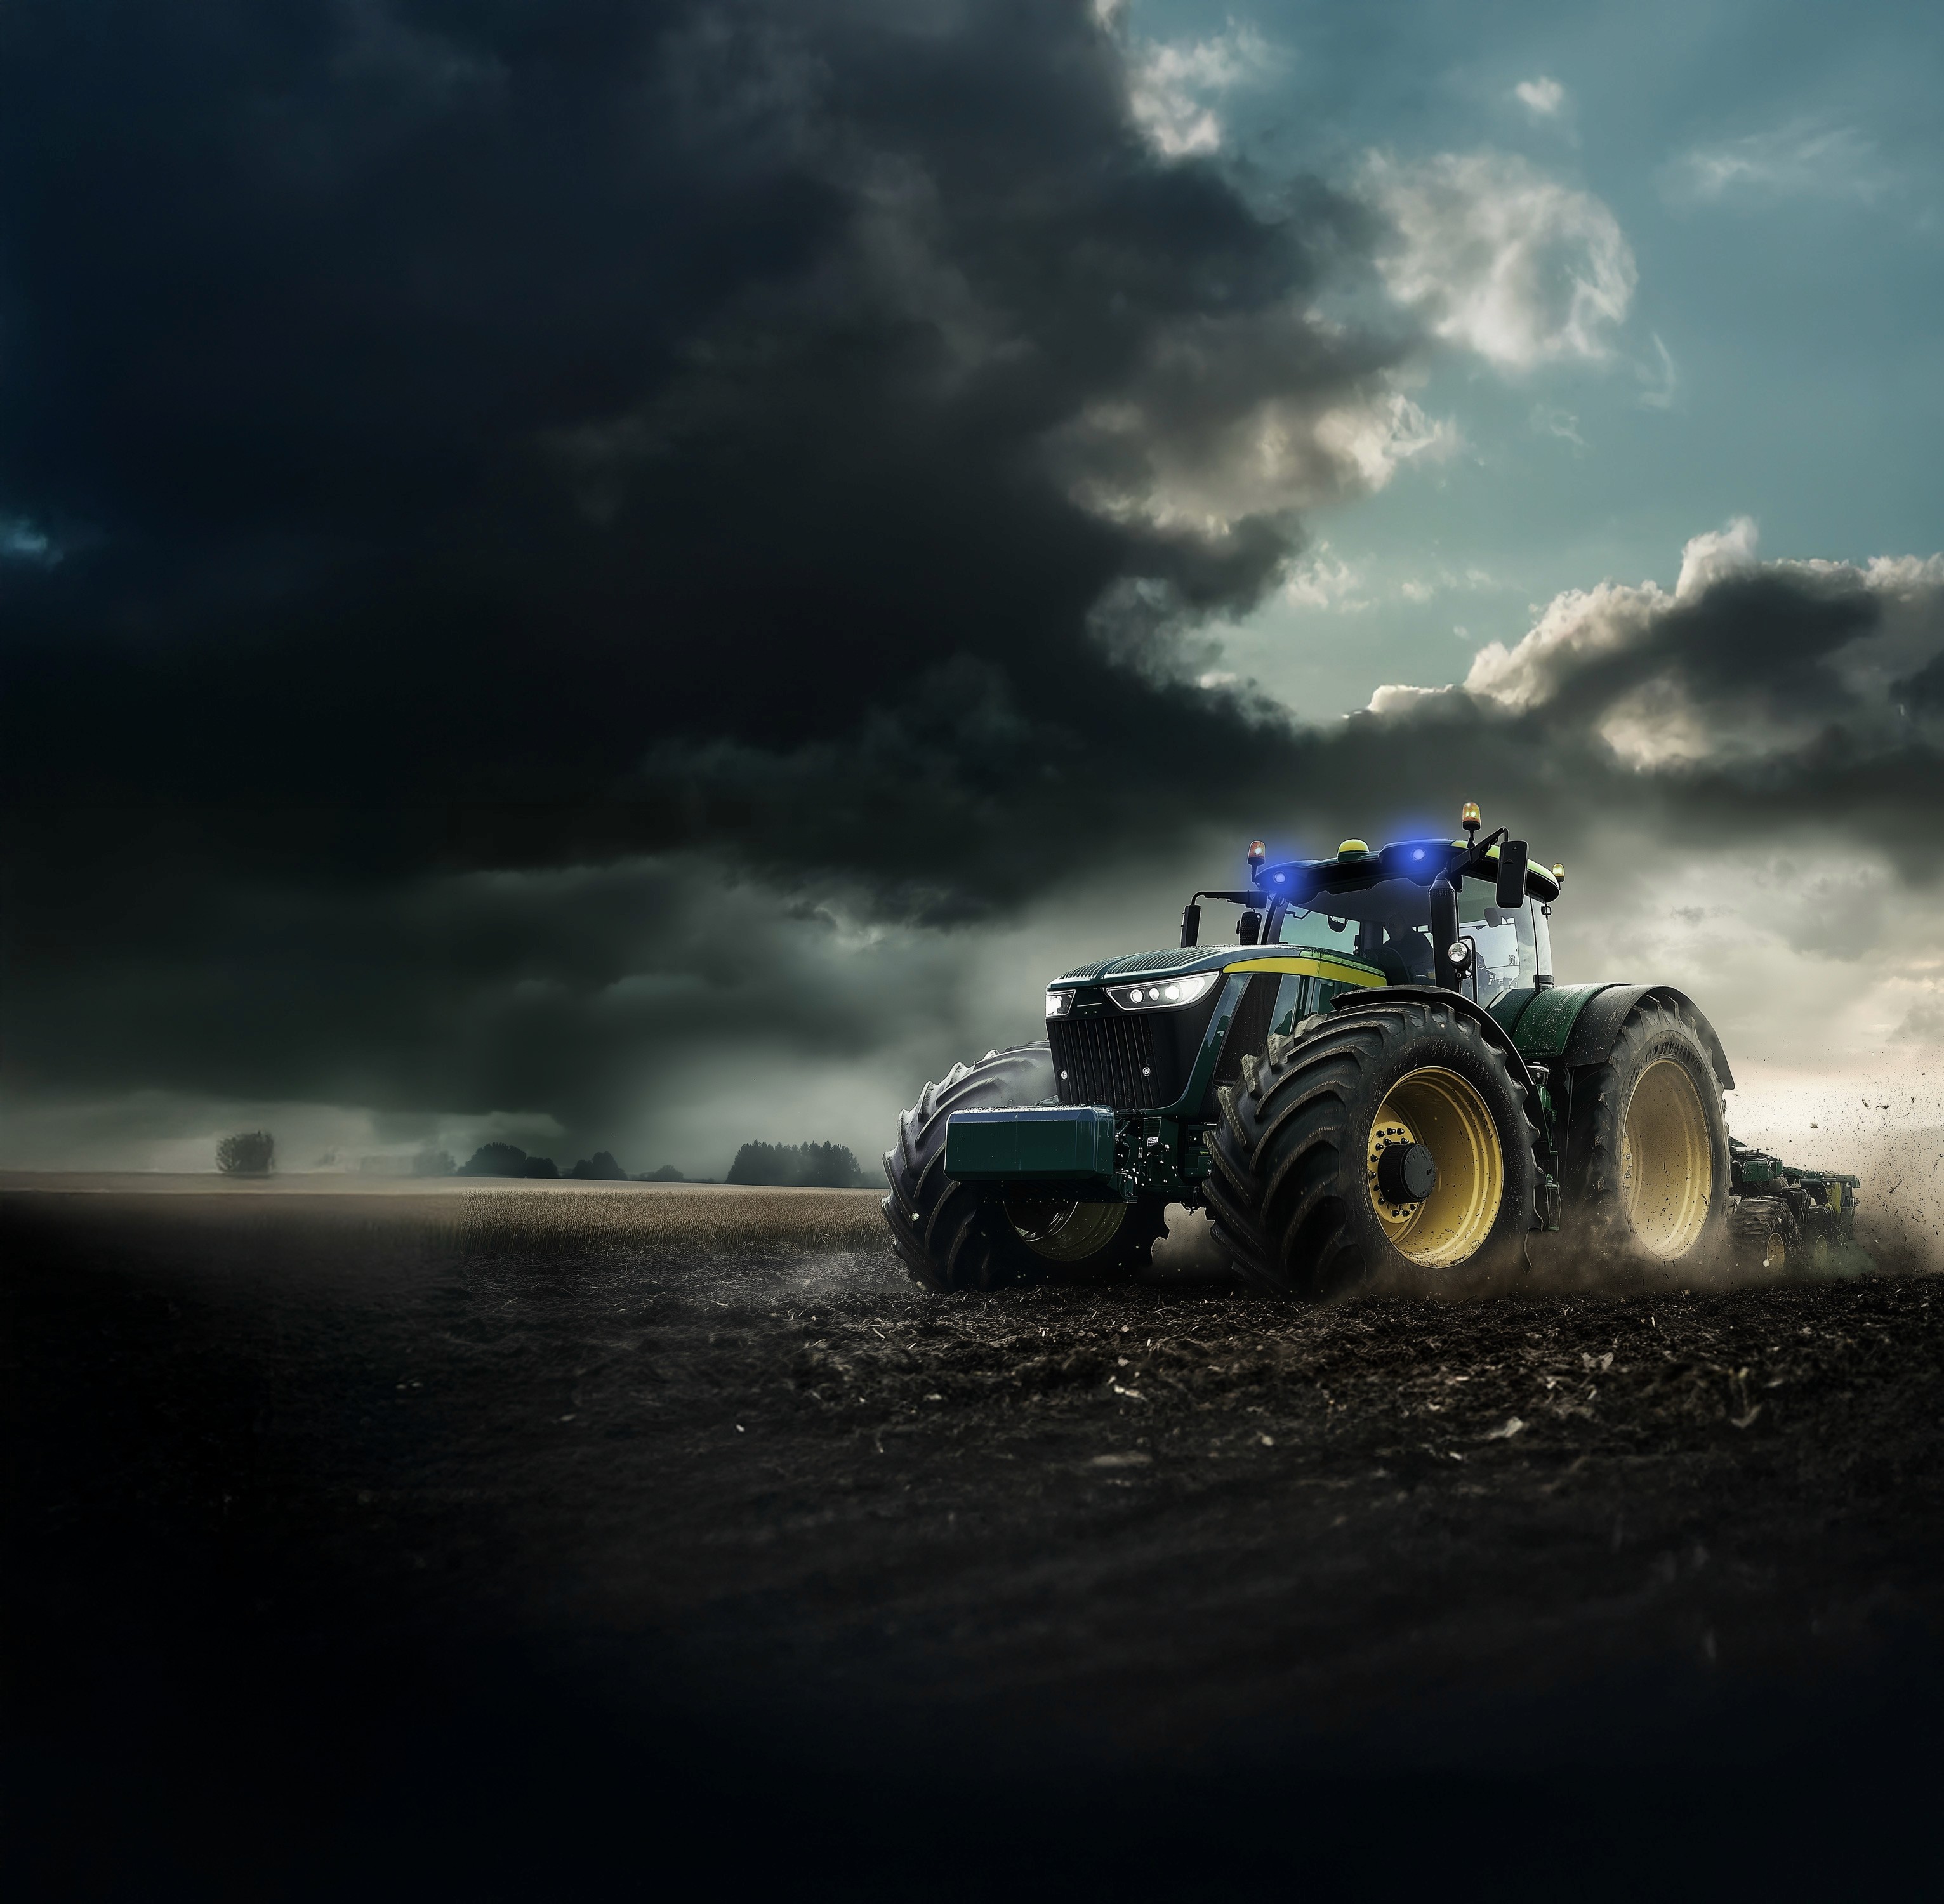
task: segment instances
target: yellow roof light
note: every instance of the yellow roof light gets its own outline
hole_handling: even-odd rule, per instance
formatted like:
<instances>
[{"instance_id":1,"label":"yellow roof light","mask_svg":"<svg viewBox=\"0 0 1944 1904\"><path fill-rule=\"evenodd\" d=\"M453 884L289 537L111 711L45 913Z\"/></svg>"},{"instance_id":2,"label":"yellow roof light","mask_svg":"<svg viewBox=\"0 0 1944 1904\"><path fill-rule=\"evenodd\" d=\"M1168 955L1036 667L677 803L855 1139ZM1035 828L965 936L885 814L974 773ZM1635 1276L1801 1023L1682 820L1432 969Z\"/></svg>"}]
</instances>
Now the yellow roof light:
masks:
<instances>
[{"instance_id":1,"label":"yellow roof light","mask_svg":"<svg viewBox=\"0 0 1944 1904\"><path fill-rule=\"evenodd\" d=\"M1337 857L1341 860L1361 854L1367 854L1370 850L1366 842L1360 838L1352 838L1343 841L1337 850Z\"/></svg>"},{"instance_id":2,"label":"yellow roof light","mask_svg":"<svg viewBox=\"0 0 1944 1904\"><path fill-rule=\"evenodd\" d=\"M1461 809L1461 828L1469 834L1474 834L1482 824L1482 817L1479 805L1475 801L1466 801Z\"/></svg>"},{"instance_id":3,"label":"yellow roof light","mask_svg":"<svg viewBox=\"0 0 1944 1904\"><path fill-rule=\"evenodd\" d=\"M1562 864L1555 863L1552 869L1553 876L1556 881L1563 884L1565 876L1565 870Z\"/></svg>"},{"instance_id":4,"label":"yellow roof light","mask_svg":"<svg viewBox=\"0 0 1944 1904\"><path fill-rule=\"evenodd\" d=\"M1247 854L1247 862L1252 866L1259 866L1266 858L1266 844L1261 839L1251 841Z\"/></svg>"}]
</instances>

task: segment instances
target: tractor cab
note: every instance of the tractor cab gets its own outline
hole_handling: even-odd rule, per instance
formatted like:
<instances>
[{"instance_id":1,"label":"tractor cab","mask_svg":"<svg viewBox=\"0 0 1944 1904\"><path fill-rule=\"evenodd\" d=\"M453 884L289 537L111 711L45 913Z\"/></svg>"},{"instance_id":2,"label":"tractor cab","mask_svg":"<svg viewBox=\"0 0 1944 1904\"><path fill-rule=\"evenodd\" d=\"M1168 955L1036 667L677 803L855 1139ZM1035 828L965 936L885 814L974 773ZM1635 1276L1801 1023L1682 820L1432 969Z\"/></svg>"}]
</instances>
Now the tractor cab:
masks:
<instances>
[{"instance_id":1,"label":"tractor cab","mask_svg":"<svg viewBox=\"0 0 1944 1904\"><path fill-rule=\"evenodd\" d=\"M1496 842L1480 851L1470 841L1405 840L1375 850L1353 838L1330 858L1265 864L1260 841L1250 851L1252 886L1247 891L1198 893L1183 914L1183 946L1196 943L1203 897L1239 904L1237 943L1313 952L1357 964L1372 984L1450 985L1485 1004L1518 986L1545 990L1553 984L1548 918L1564 875L1527 863L1523 842L1509 843L1517 857L1503 862ZM1440 903L1453 908L1440 928Z\"/></svg>"},{"instance_id":2,"label":"tractor cab","mask_svg":"<svg viewBox=\"0 0 1944 1904\"><path fill-rule=\"evenodd\" d=\"M1293 886L1299 897L1271 899L1259 927L1260 943L1330 952L1373 967L1388 984L1429 984L1438 982L1438 949L1432 934L1431 878L1451 857L1446 843L1433 841L1373 854L1351 842L1359 857L1265 869L1263 884L1271 892ZM1545 989L1552 983L1552 964L1546 908L1557 894L1557 884L1533 869L1526 876L1530 904L1502 907L1494 878L1466 872L1454 876L1459 937L1472 954L1463 989L1484 1004L1515 986ZM1410 854L1426 852L1426 861L1412 861Z\"/></svg>"}]
</instances>

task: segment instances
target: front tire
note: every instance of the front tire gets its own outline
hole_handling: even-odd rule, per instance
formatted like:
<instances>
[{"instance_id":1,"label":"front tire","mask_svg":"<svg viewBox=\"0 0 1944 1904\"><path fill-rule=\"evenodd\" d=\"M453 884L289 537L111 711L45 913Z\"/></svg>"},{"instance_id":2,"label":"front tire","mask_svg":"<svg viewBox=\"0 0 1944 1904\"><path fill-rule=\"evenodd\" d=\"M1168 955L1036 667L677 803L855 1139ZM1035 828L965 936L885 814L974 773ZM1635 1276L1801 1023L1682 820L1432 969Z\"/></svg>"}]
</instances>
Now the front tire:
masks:
<instances>
[{"instance_id":1,"label":"front tire","mask_svg":"<svg viewBox=\"0 0 1944 1904\"><path fill-rule=\"evenodd\" d=\"M890 1192L881 1202L895 1249L914 1282L930 1290L985 1290L1051 1280L1103 1280L1145 1266L1154 1242L1167 1232L1162 1204L1147 1197L1130 1204L1000 1196L995 1186L960 1183L944 1173L945 1147L949 1117L953 1111L1032 1106L1056 1100L1057 1087L1049 1046L1040 1044L989 1053L976 1064L956 1066L943 1080L927 1085L917 1104L901 1115L897 1141L883 1158Z\"/></svg>"},{"instance_id":2,"label":"front tire","mask_svg":"<svg viewBox=\"0 0 1944 1904\"><path fill-rule=\"evenodd\" d=\"M1242 1081L1220 1093L1221 1118L1211 1134L1207 1198L1217 1235L1250 1281L1275 1293L1319 1300L1344 1293L1386 1272L1445 1278L1462 1269L1469 1280L1517 1270L1536 1198L1536 1133L1503 1057L1465 1013L1427 1001L1404 1001L1320 1021L1295 1038L1271 1037L1264 1056L1244 1060Z\"/></svg>"}]
</instances>

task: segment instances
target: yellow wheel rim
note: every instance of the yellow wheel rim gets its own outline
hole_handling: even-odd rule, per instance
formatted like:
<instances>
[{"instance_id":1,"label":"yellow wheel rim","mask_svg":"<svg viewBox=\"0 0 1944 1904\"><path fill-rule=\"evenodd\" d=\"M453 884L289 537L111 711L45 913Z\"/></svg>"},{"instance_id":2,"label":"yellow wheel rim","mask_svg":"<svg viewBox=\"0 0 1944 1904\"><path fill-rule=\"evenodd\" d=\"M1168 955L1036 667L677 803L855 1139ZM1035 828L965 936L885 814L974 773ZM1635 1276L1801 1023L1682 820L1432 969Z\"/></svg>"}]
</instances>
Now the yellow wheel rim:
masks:
<instances>
[{"instance_id":1,"label":"yellow wheel rim","mask_svg":"<svg viewBox=\"0 0 1944 1904\"><path fill-rule=\"evenodd\" d=\"M1504 1193L1505 1165L1497 1131L1484 1099L1466 1079L1447 1069L1427 1067L1409 1073L1392 1086L1380 1108L1366 1145L1368 1189L1373 1209L1389 1241L1411 1262L1426 1267L1447 1268L1466 1261L1482 1246L1498 1218ZM1421 1201L1393 1204L1378 1186L1378 1162L1383 1152L1393 1144L1426 1146L1436 1164L1436 1181Z\"/></svg>"},{"instance_id":2,"label":"yellow wheel rim","mask_svg":"<svg viewBox=\"0 0 1944 1904\"><path fill-rule=\"evenodd\" d=\"M1779 1231L1770 1233L1765 1244L1762 1267L1767 1271L1779 1270L1785 1266L1786 1256L1786 1243Z\"/></svg>"},{"instance_id":3,"label":"yellow wheel rim","mask_svg":"<svg viewBox=\"0 0 1944 1904\"><path fill-rule=\"evenodd\" d=\"M1709 1127L1699 1093L1685 1066L1665 1058L1648 1065L1637 1081L1623 1120L1622 1137L1622 1198L1635 1236L1650 1252L1664 1259L1678 1259L1693 1247L1707 1220L1712 1192L1712 1158Z\"/></svg>"},{"instance_id":4,"label":"yellow wheel rim","mask_svg":"<svg viewBox=\"0 0 1944 1904\"><path fill-rule=\"evenodd\" d=\"M1129 1207L1124 1203L1087 1203L1066 1200L1015 1198L1006 1202L1007 1214L1022 1240L1036 1255L1055 1262L1069 1263L1081 1260L1106 1247L1117 1234Z\"/></svg>"}]
</instances>

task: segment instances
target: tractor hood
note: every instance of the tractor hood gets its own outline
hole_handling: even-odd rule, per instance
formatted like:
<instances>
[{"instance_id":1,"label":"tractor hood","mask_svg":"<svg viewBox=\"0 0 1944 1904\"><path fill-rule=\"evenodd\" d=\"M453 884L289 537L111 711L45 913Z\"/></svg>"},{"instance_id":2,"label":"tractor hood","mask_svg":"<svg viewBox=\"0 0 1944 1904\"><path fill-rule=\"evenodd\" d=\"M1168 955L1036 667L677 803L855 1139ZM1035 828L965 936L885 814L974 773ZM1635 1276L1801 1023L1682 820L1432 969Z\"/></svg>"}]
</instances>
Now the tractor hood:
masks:
<instances>
[{"instance_id":1,"label":"tractor hood","mask_svg":"<svg viewBox=\"0 0 1944 1904\"><path fill-rule=\"evenodd\" d=\"M1364 986L1383 983L1383 974L1377 966L1324 949L1234 945L1167 949L1124 955L1072 968L1049 983L1049 990L1132 982L1144 977L1178 979L1207 972L1309 974L1350 985Z\"/></svg>"}]
</instances>

